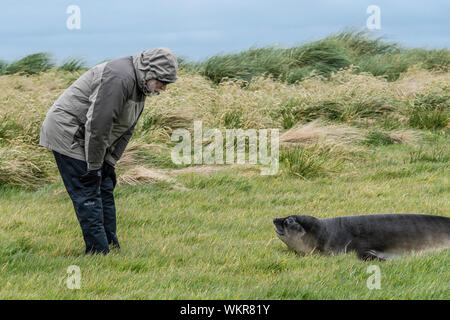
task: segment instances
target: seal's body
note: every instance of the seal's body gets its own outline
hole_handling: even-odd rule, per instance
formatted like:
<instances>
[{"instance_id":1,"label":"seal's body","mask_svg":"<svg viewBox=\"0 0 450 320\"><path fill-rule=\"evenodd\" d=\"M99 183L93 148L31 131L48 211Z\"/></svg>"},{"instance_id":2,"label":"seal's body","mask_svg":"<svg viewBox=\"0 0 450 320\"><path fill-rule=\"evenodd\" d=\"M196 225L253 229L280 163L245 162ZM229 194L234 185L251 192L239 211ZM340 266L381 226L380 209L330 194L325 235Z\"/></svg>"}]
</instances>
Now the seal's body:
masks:
<instances>
[{"instance_id":1,"label":"seal's body","mask_svg":"<svg viewBox=\"0 0 450 320\"><path fill-rule=\"evenodd\" d=\"M277 218L273 220L278 237L290 248L301 254L316 252L327 254L338 254L354 251L358 257L363 260L378 259L385 260L416 251L423 251L446 248L450 247L450 218L423 214L377 214L371 215L350 216L322 219L304 215L294 215L283 218Z\"/></svg>"}]
</instances>

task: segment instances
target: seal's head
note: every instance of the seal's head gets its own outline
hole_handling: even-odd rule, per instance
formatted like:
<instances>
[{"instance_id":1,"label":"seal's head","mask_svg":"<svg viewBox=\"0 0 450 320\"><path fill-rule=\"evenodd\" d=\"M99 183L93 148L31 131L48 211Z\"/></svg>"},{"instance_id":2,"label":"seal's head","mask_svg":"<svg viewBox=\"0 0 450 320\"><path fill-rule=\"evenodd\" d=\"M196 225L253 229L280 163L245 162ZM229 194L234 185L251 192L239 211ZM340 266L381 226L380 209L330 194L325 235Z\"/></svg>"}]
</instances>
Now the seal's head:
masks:
<instances>
[{"instance_id":1,"label":"seal's head","mask_svg":"<svg viewBox=\"0 0 450 320\"><path fill-rule=\"evenodd\" d=\"M273 221L275 227L275 231L278 236L281 240L291 237L302 237L305 233L304 229L300 223L296 218L295 214L294 216L290 216L283 218L274 218Z\"/></svg>"},{"instance_id":2,"label":"seal's head","mask_svg":"<svg viewBox=\"0 0 450 320\"><path fill-rule=\"evenodd\" d=\"M292 215L284 218L274 218L273 221L275 227L275 231L280 240L286 244L291 249L299 253L311 253L317 245L317 241L316 232L320 224L319 219L310 216L298 215Z\"/></svg>"}]
</instances>

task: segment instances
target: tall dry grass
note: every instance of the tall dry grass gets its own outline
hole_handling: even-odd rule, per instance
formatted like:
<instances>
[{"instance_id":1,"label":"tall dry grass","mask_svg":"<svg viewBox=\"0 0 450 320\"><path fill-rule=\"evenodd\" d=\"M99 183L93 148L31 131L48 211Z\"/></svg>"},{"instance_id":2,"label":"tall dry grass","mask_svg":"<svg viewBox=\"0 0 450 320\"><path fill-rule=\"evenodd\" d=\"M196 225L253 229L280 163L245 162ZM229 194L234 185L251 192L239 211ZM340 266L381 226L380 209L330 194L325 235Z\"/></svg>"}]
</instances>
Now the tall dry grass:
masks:
<instances>
[{"instance_id":1,"label":"tall dry grass","mask_svg":"<svg viewBox=\"0 0 450 320\"><path fill-rule=\"evenodd\" d=\"M203 120L203 128L240 128L244 129L279 128L282 132L303 126L315 119L323 119L327 130L334 126L335 132L321 140L324 144L332 140L339 141L366 139L369 130L378 128L389 134L395 131L417 130L417 126L411 126L412 107L422 106L425 98L435 94L440 100L450 88L450 74L417 68L411 68L396 81L390 82L383 78L366 73L356 73L352 68L332 74L328 80L319 76L306 78L302 82L292 85L267 77L256 77L244 86L240 80L230 80L216 85L201 75L181 70L178 82L169 86L165 93L148 99L132 140L134 144L128 149L140 155L130 160L134 166L141 164L160 167L174 167L170 160L171 132L178 128L193 129L193 120ZM11 150L20 150L19 154L28 154L19 161L11 159L0 163L1 184L14 184L26 186L37 186L49 180L56 168L42 159L52 159L49 151L37 146L41 123L52 104L67 87L82 74L83 70L71 72L52 70L30 76L14 75L0 75L0 149L3 154L15 154ZM438 123L448 123L448 112L444 100ZM304 135L314 135L316 129L311 126L304 128ZM13 178L16 166L18 171L26 174L16 174L19 178L16 182ZM145 146L160 145L155 151ZM423 107L425 113L430 108Z\"/></svg>"}]
</instances>

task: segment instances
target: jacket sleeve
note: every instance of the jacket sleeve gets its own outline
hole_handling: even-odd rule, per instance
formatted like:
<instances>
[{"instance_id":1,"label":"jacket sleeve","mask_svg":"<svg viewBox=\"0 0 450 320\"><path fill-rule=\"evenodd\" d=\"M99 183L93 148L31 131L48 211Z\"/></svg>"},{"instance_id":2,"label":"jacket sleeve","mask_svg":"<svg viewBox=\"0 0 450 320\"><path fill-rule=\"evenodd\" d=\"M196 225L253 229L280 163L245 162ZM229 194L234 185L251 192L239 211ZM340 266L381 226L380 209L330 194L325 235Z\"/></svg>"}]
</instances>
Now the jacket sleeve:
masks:
<instances>
[{"instance_id":1,"label":"jacket sleeve","mask_svg":"<svg viewBox=\"0 0 450 320\"><path fill-rule=\"evenodd\" d=\"M111 153L107 153L105 159L110 165L115 166L116 162L119 160L126 148L130 140L135 128L137 121L136 121L133 126L126 131L110 148L111 149Z\"/></svg>"},{"instance_id":2,"label":"jacket sleeve","mask_svg":"<svg viewBox=\"0 0 450 320\"><path fill-rule=\"evenodd\" d=\"M105 70L102 76L100 83L90 98L91 104L87 113L87 120L85 126L85 155L89 170L101 169L107 149L109 145L113 123L122 111L126 101L128 93L126 88L125 81Z\"/></svg>"}]
</instances>

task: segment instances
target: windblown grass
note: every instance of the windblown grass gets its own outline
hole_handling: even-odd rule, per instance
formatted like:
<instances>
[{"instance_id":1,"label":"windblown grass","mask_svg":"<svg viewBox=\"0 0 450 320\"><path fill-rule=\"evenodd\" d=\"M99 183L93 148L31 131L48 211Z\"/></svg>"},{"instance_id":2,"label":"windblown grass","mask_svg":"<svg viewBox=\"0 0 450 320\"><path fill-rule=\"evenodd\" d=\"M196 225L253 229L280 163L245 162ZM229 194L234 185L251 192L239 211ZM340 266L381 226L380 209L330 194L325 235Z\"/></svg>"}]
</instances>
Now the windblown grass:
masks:
<instances>
[{"instance_id":1,"label":"windblown grass","mask_svg":"<svg viewBox=\"0 0 450 320\"><path fill-rule=\"evenodd\" d=\"M443 90L439 91L433 91L426 94L418 94L412 103L411 112L409 119L409 124L413 127L423 129L427 129L436 130L448 127L450 124L450 95L447 90Z\"/></svg>"},{"instance_id":2,"label":"windblown grass","mask_svg":"<svg viewBox=\"0 0 450 320\"><path fill-rule=\"evenodd\" d=\"M260 48L254 48L235 54L230 54L219 56L213 56L204 63L201 73L216 83L220 83L224 80L234 78L243 80L248 82L255 77L265 75L269 75L274 78L282 81L286 81L291 84L303 79L311 74L327 76L332 72L349 66L350 62L347 52L337 42L330 40L323 40L290 49L284 49L272 47Z\"/></svg>"},{"instance_id":3,"label":"windblown grass","mask_svg":"<svg viewBox=\"0 0 450 320\"><path fill-rule=\"evenodd\" d=\"M3 75L5 72L7 65L8 65L6 61L0 60L0 75Z\"/></svg>"},{"instance_id":4,"label":"windblown grass","mask_svg":"<svg viewBox=\"0 0 450 320\"><path fill-rule=\"evenodd\" d=\"M210 79L216 84L231 78L240 79L248 82L255 77L262 76L269 76L291 84L302 80L312 75L320 75L328 78L332 73L351 65L355 66L354 72L368 72L375 76L380 76L390 81L395 81L412 66L419 65L426 69L447 72L450 64L450 53L449 49L429 50L420 48L410 49L404 48L395 43L388 42L380 38L373 38L370 33L365 31L347 30L314 42L307 43L300 46L289 48L270 47L254 48L233 54L216 55L201 63L199 69L201 73Z\"/></svg>"},{"instance_id":5,"label":"windblown grass","mask_svg":"<svg viewBox=\"0 0 450 320\"><path fill-rule=\"evenodd\" d=\"M401 51L400 47L397 43L387 42L381 37L375 38L368 32L364 30L360 31L349 29L329 36L325 39L337 41L352 52L355 57L371 55L397 53Z\"/></svg>"},{"instance_id":6,"label":"windblown grass","mask_svg":"<svg viewBox=\"0 0 450 320\"><path fill-rule=\"evenodd\" d=\"M36 54L31 54L23 58L11 63L6 66L4 73L7 74L12 74L19 73L30 74L28 75L39 73L48 70L54 66L49 53L34 53Z\"/></svg>"},{"instance_id":7,"label":"windblown grass","mask_svg":"<svg viewBox=\"0 0 450 320\"><path fill-rule=\"evenodd\" d=\"M203 128L234 129L279 128L282 134L281 142L291 142L298 147L318 144L323 147L333 147L344 145L349 158L355 150L376 148L396 144L417 145L421 131L447 131L449 127L449 97L450 79L448 71L448 50L405 49L397 44L388 42L365 33L350 30L339 33L318 41L291 48L254 48L235 54L213 57L203 63L191 63L180 57L179 81L169 86L167 92L159 96L149 98L130 145L118 166L121 173L137 165L160 168L180 168L171 161L170 150L175 144L169 140L173 131L184 127L192 132L194 120L202 120ZM45 149L37 148L40 127L47 111L60 94L85 71L81 59L68 59L62 66L48 70L53 64L48 54L38 53L3 66L7 73L20 72L28 75L4 75L0 77L0 120L0 145L4 148L22 146L22 152ZM35 164L49 176L48 165ZM47 180L30 178L29 186ZM29 157L38 163L40 158ZM21 162L13 162L20 167Z\"/></svg>"},{"instance_id":8,"label":"windblown grass","mask_svg":"<svg viewBox=\"0 0 450 320\"><path fill-rule=\"evenodd\" d=\"M20 73L28 75L36 74L47 71L52 68L55 67L55 63L52 58L50 53L41 52L39 53L31 54L24 57L18 60L9 63L0 59L0 75L5 74L13 74ZM71 72L75 71L79 71L87 68L86 63L83 59L77 58L68 58L62 62L62 64L57 67L58 70Z\"/></svg>"},{"instance_id":9,"label":"windblown grass","mask_svg":"<svg viewBox=\"0 0 450 320\"><path fill-rule=\"evenodd\" d=\"M86 69L86 63L83 59L75 58L68 58L70 59L66 59L58 68L60 70L72 72L74 71L78 71L84 69Z\"/></svg>"},{"instance_id":10,"label":"windblown grass","mask_svg":"<svg viewBox=\"0 0 450 320\"><path fill-rule=\"evenodd\" d=\"M173 183L174 179L170 177L167 173L161 170L149 169L141 166L137 166L120 176L118 183L120 185L125 184L130 185L147 184L155 182L160 182Z\"/></svg>"},{"instance_id":11,"label":"windblown grass","mask_svg":"<svg viewBox=\"0 0 450 320\"><path fill-rule=\"evenodd\" d=\"M280 137L280 144L291 144L306 145L317 144L331 146L350 144L358 144L365 140L362 129L343 125L327 124L317 120L301 125L297 126L283 133Z\"/></svg>"},{"instance_id":12,"label":"windblown grass","mask_svg":"<svg viewBox=\"0 0 450 320\"><path fill-rule=\"evenodd\" d=\"M285 173L304 179L323 177L332 172L336 171L338 167L342 165L344 160L332 155L332 149L328 145L327 147L316 145L311 146L305 146L301 147L295 146L282 146L280 152L280 163L284 164Z\"/></svg>"},{"instance_id":13,"label":"windblown grass","mask_svg":"<svg viewBox=\"0 0 450 320\"><path fill-rule=\"evenodd\" d=\"M300 146L309 139L322 145L346 144L348 153L361 147L361 141L368 139L367 148L394 143L415 144L418 140L418 130L446 130L448 126L448 98L447 89L450 85L449 73L429 71L414 67L393 83L366 73L356 74L350 69L335 73L327 80L320 77L312 77L292 86L270 78L257 77L245 86L238 80L223 82L216 86L198 74L180 72L178 82L170 86L165 94L149 98L130 145L118 166L121 174L135 165L141 165L160 168L179 168L171 160L170 149L174 144L169 140L173 130L180 128L193 130L193 120L202 120L203 128L240 128L244 129L279 128L282 132L282 140L293 134L298 136ZM47 111L56 99L83 71L63 72L52 70L26 77L18 75L7 75L0 77L0 84L3 89L0 95L1 110L0 135L2 146L17 145L29 146L26 150L38 150L42 153L48 152L37 147L40 127ZM45 183L45 179L30 178L30 183L23 183L27 186ZM443 118L421 121L425 117L432 117L435 111ZM44 171L50 168L46 165L35 164ZM18 166L28 166L24 163L14 162Z\"/></svg>"},{"instance_id":14,"label":"windblown grass","mask_svg":"<svg viewBox=\"0 0 450 320\"><path fill-rule=\"evenodd\" d=\"M450 151L447 145L443 147L434 147L431 149L427 149L421 148L411 151L409 155L410 155L409 161L410 163L425 162L435 162L450 163Z\"/></svg>"},{"instance_id":15,"label":"windblown grass","mask_svg":"<svg viewBox=\"0 0 450 320\"><path fill-rule=\"evenodd\" d=\"M380 129L372 129L367 132L366 138L364 142L369 145L380 146L393 144L398 143L416 145L420 138L420 132L413 130L400 130L388 131Z\"/></svg>"},{"instance_id":16,"label":"windblown grass","mask_svg":"<svg viewBox=\"0 0 450 320\"><path fill-rule=\"evenodd\" d=\"M27 145L14 145L10 144L5 146L0 145L0 186L5 186L3 185L22 187L29 189L34 189L44 184L55 180L55 173L53 160L48 153L45 153L33 146Z\"/></svg>"}]
</instances>

